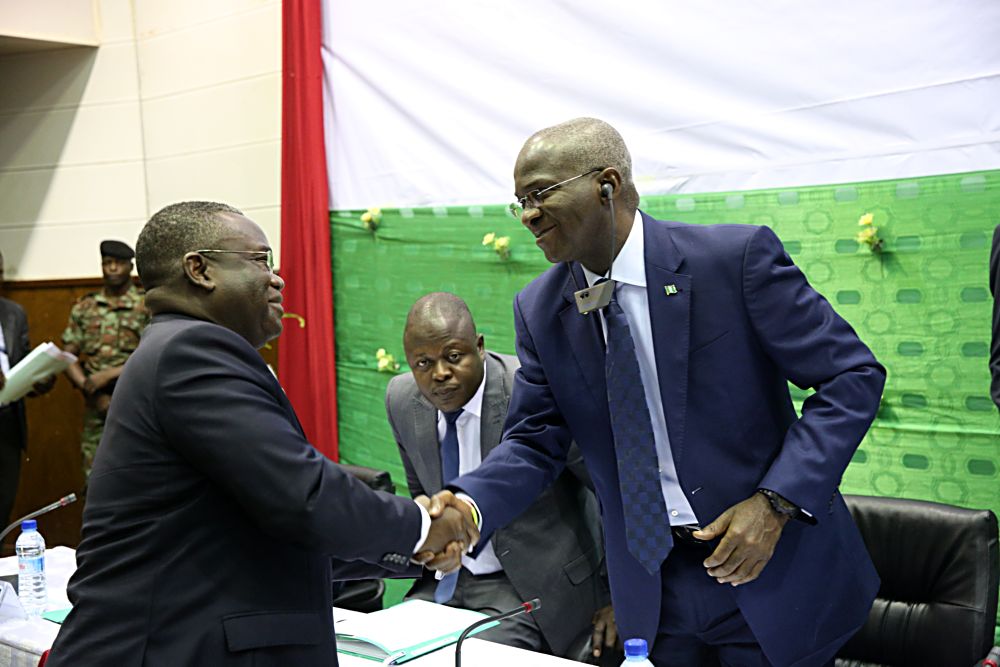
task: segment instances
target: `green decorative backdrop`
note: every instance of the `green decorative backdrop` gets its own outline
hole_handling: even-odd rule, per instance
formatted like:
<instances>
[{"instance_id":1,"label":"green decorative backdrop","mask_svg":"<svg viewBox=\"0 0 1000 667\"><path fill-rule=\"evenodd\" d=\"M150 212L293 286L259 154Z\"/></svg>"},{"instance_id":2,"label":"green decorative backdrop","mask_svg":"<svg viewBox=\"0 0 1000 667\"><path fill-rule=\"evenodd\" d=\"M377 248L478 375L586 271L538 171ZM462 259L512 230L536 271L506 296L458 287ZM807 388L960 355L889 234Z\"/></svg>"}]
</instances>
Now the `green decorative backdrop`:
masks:
<instances>
[{"instance_id":1,"label":"green decorative backdrop","mask_svg":"<svg viewBox=\"0 0 1000 667\"><path fill-rule=\"evenodd\" d=\"M917 498L1000 512L1000 417L989 396L988 360L992 301L988 289L988 257L992 230L1000 221L1000 170L913 179L791 189L648 197L640 206L654 217L696 223L746 223L772 226L810 281L854 327L890 372L878 418L847 470L842 485L843 492ZM406 369L401 340L405 315L414 300L428 291L451 291L466 299L489 348L513 353L512 298L519 289L549 266L528 232L499 205L424 209L386 209L375 233L364 229L357 210L331 213L341 460L389 469L398 486L405 487L405 478L384 412L384 391L390 375L376 371L376 350L384 347ZM888 251L878 256L855 240L860 215L871 212ZM505 261L481 241L488 231L510 237L511 257ZM806 393L793 388L793 396L800 402Z\"/></svg>"}]
</instances>

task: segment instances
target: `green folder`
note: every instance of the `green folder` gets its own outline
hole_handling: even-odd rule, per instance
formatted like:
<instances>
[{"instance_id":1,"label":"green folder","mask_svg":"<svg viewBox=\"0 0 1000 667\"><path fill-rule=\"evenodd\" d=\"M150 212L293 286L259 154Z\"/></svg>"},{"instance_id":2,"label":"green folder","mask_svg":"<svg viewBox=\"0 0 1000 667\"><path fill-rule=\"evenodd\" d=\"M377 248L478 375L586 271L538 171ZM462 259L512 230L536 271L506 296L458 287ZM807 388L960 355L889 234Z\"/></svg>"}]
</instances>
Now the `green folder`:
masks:
<instances>
[{"instance_id":1,"label":"green folder","mask_svg":"<svg viewBox=\"0 0 1000 667\"><path fill-rule=\"evenodd\" d=\"M419 600L411 600L387 609L336 622L336 639L338 652L392 665L404 663L431 652L456 643L463 630L487 616L479 612L455 608ZM475 629L474 634L499 624L494 622Z\"/></svg>"}]
</instances>

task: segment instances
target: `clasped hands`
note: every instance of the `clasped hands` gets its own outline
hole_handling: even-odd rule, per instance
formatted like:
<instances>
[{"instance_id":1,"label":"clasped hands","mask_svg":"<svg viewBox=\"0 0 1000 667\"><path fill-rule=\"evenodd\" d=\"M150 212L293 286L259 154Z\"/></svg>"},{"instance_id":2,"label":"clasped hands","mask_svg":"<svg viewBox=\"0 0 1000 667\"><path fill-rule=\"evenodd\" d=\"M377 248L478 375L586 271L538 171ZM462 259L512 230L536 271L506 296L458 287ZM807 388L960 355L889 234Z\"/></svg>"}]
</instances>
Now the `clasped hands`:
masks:
<instances>
[{"instance_id":1,"label":"clasped hands","mask_svg":"<svg viewBox=\"0 0 1000 667\"><path fill-rule=\"evenodd\" d=\"M446 573L453 572L461 566L462 555L469 551L478 543L480 535L478 527L474 519L472 507L449 491L445 490L438 493L432 498L422 495L413 499L426 509L432 520L429 532L421 550L412 556L414 561L426 567Z\"/></svg>"}]
</instances>

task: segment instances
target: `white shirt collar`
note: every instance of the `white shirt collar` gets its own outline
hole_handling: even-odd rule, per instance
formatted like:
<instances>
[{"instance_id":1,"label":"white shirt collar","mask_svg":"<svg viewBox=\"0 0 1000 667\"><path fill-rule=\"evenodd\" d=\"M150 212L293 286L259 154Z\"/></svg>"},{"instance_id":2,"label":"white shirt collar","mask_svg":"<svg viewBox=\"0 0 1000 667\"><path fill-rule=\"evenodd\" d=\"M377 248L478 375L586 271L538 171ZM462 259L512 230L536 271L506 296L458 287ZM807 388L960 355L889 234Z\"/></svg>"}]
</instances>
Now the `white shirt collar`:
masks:
<instances>
[{"instance_id":1,"label":"white shirt collar","mask_svg":"<svg viewBox=\"0 0 1000 667\"><path fill-rule=\"evenodd\" d=\"M613 266L612 278L617 282L645 288L646 284L644 256L644 239L643 222L641 214L637 208L629 235L614 261ZM589 286L593 286L595 282L603 277L593 273L581 264L586 279Z\"/></svg>"},{"instance_id":2,"label":"white shirt collar","mask_svg":"<svg viewBox=\"0 0 1000 667\"><path fill-rule=\"evenodd\" d=\"M476 392L462 408L463 412L463 417L465 413L471 414L478 418L481 418L482 404L486 379L486 365L484 361L484 369L483 378ZM438 409L438 421L444 418L443 413Z\"/></svg>"}]
</instances>

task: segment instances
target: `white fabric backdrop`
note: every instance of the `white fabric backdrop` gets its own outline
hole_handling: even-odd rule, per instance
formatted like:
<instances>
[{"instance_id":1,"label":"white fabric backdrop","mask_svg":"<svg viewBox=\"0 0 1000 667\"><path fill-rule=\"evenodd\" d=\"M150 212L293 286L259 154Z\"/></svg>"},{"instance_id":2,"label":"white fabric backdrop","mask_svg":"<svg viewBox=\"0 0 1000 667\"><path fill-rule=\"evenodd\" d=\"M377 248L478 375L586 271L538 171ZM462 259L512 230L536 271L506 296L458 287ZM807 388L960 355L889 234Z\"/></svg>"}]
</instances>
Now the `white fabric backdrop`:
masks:
<instances>
[{"instance_id":1,"label":"white fabric backdrop","mask_svg":"<svg viewBox=\"0 0 1000 667\"><path fill-rule=\"evenodd\" d=\"M1000 3L995 0L844 0L834 3L812 0L713 1L473 0L324 0L327 149L332 209L506 202L512 197L511 169L520 146L534 130L577 116L596 116L616 125L630 145L640 193L701 192L872 180L1000 168Z\"/></svg>"}]
</instances>

